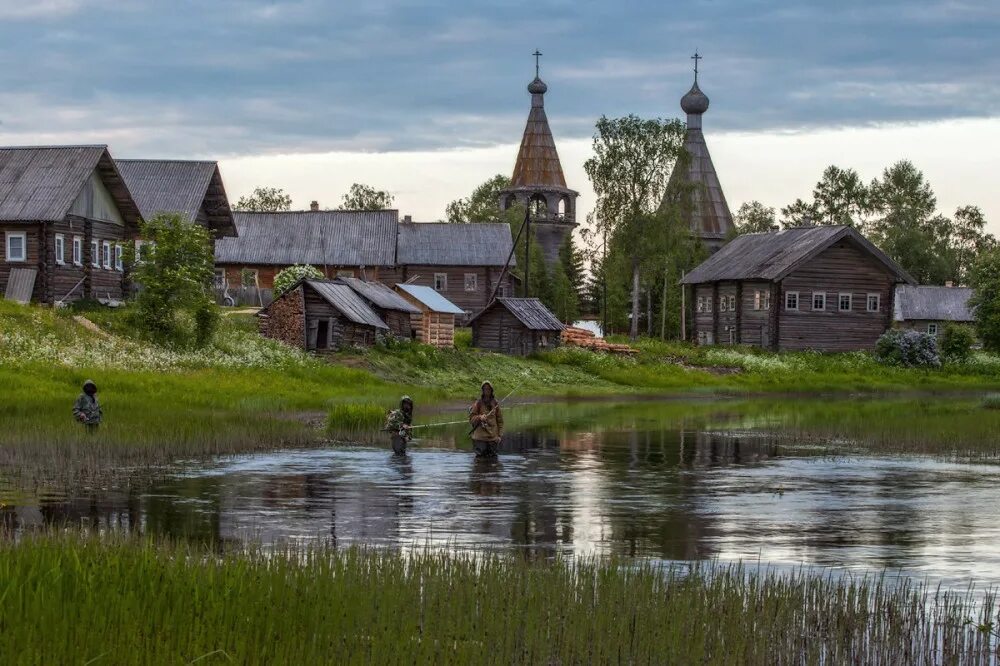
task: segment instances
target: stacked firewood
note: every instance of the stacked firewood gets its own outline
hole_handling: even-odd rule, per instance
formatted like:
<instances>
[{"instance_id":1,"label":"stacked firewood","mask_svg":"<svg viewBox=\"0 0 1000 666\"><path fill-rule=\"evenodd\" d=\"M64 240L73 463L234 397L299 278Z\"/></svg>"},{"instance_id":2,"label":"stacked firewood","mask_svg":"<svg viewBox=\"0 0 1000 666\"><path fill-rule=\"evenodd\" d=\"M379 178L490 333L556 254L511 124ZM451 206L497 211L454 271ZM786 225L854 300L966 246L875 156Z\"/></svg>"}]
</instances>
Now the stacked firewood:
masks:
<instances>
[{"instance_id":1,"label":"stacked firewood","mask_svg":"<svg viewBox=\"0 0 1000 666\"><path fill-rule=\"evenodd\" d=\"M594 333L585 329L573 327L568 327L563 330L561 337L562 345L579 347L591 350L631 356L639 353L639 350L627 345L610 343L603 339L597 338Z\"/></svg>"}]
</instances>

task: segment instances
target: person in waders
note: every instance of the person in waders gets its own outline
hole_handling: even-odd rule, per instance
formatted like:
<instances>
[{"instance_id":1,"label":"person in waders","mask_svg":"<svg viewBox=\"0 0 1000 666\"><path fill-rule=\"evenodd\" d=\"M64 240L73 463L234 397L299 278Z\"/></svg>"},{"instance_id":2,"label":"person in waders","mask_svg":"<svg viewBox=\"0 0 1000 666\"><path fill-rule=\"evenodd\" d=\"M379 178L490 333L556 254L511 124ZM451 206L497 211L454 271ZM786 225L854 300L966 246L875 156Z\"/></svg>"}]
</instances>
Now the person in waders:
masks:
<instances>
[{"instance_id":1,"label":"person in waders","mask_svg":"<svg viewBox=\"0 0 1000 666\"><path fill-rule=\"evenodd\" d=\"M83 386L82 392L76 400L73 407L73 414L75 419L86 427L87 432L94 433L98 429L102 419L102 411L97 396L97 387L93 381L87 380Z\"/></svg>"},{"instance_id":2,"label":"person in waders","mask_svg":"<svg viewBox=\"0 0 1000 666\"><path fill-rule=\"evenodd\" d=\"M496 457L498 447L502 439L503 431L503 417L500 405L495 396L493 386L488 380L481 385L481 397L471 406L469 419L472 430L470 434L473 442L476 455L480 457Z\"/></svg>"},{"instance_id":3,"label":"person in waders","mask_svg":"<svg viewBox=\"0 0 1000 666\"><path fill-rule=\"evenodd\" d=\"M407 445L412 438L412 421L414 405L412 399L408 396L402 396L400 403L400 407L389 412L384 430L390 432L392 449L395 455L401 456L406 454Z\"/></svg>"}]
</instances>

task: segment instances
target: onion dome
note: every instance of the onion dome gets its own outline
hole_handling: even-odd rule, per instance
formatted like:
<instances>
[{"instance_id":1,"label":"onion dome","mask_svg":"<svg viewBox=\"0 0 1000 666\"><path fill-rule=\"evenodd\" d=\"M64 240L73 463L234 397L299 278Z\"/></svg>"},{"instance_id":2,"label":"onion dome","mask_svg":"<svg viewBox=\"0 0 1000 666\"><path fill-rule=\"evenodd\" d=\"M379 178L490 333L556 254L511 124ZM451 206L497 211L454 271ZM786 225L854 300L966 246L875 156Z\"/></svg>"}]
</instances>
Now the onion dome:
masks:
<instances>
[{"instance_id":1,"label":"onion dome","mask_svg":"<svg viewBox=\"0 0 1000 666\"><path fill-rule=\"evenodd\" d=\"M693 115L699 115L705 113L709 107L709 99L700 89L696 81L688 93L683 96L680 103L682 109L686 114Z\"/></svg>"},{"instance_id":2,"label":"onion dome","mask_svg":"<svg viewBox=\"0 0 1000 666\"><path fill-rule=\"evenodd\" d=\"M547 86L540 78L536 76L534 80L530 83L527 88L529 93L534 94L545 94L547 91Z\"/></svg>"}]
</instances>

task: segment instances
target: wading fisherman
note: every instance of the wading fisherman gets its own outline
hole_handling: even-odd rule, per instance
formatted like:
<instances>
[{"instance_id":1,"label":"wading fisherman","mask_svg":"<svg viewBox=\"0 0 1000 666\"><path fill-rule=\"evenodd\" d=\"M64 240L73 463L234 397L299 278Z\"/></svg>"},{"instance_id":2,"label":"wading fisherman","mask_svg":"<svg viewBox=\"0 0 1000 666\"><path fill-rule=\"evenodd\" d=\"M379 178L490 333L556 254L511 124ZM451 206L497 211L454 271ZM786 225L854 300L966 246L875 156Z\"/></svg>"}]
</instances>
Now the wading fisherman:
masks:
<instances>
[{"instance_id":1,"label":"wading fisherman","mask_svg":"<svg viewBox=\"0 0 1000 666\"><path fill-rule=\"evenodd\" d=\"M98 429L102 419L102 411L97 396L97 388L95 384L92 380L87 380L83 385L82 392L77 399L73 407L73 414L75 419L86 427L87 431L92 433Z\"/></svg>"},{"instance_id":2,"label":"wading fisherman","mask_svg":"<svg viewBox=\"0 0 1000 666\"><path fill-rule=\"evenodd\" d=\"M402 396L400 403L400 407L389 412L384 429L391 433L391 444L395 455L405 455L407 446L412 437L411 429L414 405L412 399L408 396Z\"/></svg>"},{"instance_id":3,"label":"wading fisherman","mask_svg":"<svg viewBox=\"0 0 1000 666\"><path fill-rule=\"evenodd\" d=\"M501 441L503 433L503 417L500 405L495 396L493 386L488 380L481 385L481 394L470 410L469 420L473 429L470 434L473 442L476 455L480 457L496 457L498 447Z\"/></svg>"}]
</instances>

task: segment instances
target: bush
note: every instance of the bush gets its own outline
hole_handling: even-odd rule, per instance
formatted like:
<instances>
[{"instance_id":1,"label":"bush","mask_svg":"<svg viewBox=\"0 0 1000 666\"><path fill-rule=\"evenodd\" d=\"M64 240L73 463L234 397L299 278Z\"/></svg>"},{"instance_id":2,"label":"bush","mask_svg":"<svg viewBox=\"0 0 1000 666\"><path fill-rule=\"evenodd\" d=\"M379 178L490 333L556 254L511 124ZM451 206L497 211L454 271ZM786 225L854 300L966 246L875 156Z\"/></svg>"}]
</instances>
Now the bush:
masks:
<instances>
[{"instance_id":1,"label":"bush","mask_svg":"<svg viewBox=\"0 0 1000 666\"><path fill-rule=\"evenodd\" d=\"M322 279L324 276L319 270L310 265L292 265L280 271L274 279L273 284L275 297L286 291L301 279Z\"/></svg>"},{"instance_id":2,"label":"bush","mask_svg":"<svg viewBox=\"0 0 1000 666\"><path fill-rule=\"evenodd\" d=\"M875 356L883 363L908 367L915 367L936 368L942 366L935 337L926 333L910 330L891 329L882 335L878 340L875 347Z\"/></svg>"},{"instance_id":3,"label":"bush","mask_svg":"<svg viewBox=\"0 0 1000 666\"><path fill-rule=\"evenodd\" d=\"M941 354L947 362L960 363L967 362L972 356L972 347L975 342L975 334L971 327L965 325L947 324L939 337L938 344Z\"/></svg>"}]
</instances>

